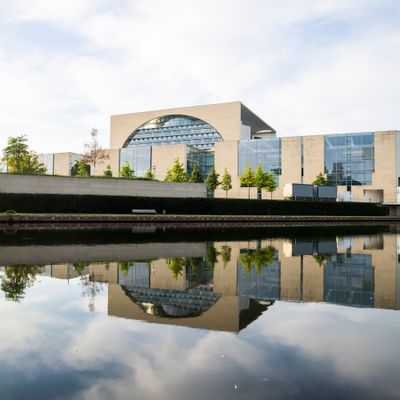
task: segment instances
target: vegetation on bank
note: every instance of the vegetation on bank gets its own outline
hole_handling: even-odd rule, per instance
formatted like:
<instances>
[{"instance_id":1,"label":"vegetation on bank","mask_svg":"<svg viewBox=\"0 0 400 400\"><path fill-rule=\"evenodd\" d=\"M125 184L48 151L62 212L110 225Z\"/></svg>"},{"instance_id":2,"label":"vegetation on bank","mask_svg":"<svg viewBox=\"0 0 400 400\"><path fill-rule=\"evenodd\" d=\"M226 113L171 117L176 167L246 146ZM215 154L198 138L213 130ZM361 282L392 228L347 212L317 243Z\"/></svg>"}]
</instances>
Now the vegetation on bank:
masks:
<instances>
[{"instance_id":1,"label":"vegetation on bank","mask_svg":"<svg viewBox=\"0 0 400 400\"><path fill-rule=\"evenodd\" d=\"M83 195L30 194L0 193L0 213L10 209L20 213L79 213L102 214L131 214L133 209L155 209L158 213L162 213L182 215L186 214L193 215L305 215L338 216L381 216L389 214L387 207L369 203L328 202L308 201L228 199L220 198L162 198L117 196Z\"/></svg>"}]
</instances>

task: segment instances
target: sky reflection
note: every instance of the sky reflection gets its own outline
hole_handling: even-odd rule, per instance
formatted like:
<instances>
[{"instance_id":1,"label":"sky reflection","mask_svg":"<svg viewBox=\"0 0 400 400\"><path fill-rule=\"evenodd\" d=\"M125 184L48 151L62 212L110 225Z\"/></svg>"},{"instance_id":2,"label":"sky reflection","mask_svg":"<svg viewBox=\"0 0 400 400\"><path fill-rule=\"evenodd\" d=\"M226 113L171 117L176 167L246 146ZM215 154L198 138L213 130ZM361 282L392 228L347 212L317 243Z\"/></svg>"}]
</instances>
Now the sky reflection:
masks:
<instances>
[{"instance_id":1,"label":"sky reflection","mask_svg":"<svg viewBox=\"0 0 400 400\"><path fill-rule=\"evenodd\" d=\"M234 242L214 243L214 251L204 244L194 247L178 244L184 255L179 262L172 263L160 258L101 263L61 264L46 267L42 275L37 274L33 285L25 289L24 296L15 301L7 300L2 291L0 299L0 399L7 399L187 399L302 399L397 399L400 392L400 348L397 341L400 336L400 312L383 306L396 304L396 298L384 297L381 288L397 296L396 287L389 278L393 270L397 277L396 236L388 235L380 238L349 238L331 241L335 246L323 263L306 249L304 242L279 240L265 242ZM143 290L145 300L168 298L179 305L179 299L195 302L195 298L187 295L200 290L207 300L211 290L221 296L200 315L182 317L170 307L177 314L160 316L146 312L132 288ZM333 286L323 273L329 268L331 272L355 270L357 274L335 275L335 284L344 277L351 277L351 293L364 290L374 295L374 308L357 303L352 307L324 302L324 291L346 286ZM266 305L262 305L268 295L280 296ZM339 254L346 254L346 262L336 262ZM229 256L223 256L223 246L230 246ZM311 243L314 249L322 246L320 241ZM231 326L223 321L237 318ZM364 267L369 271L367 275L362 272ZM245 290L250 299L239 290ZM267 252L257 251L267 247Z\"/></svg>"}]
</instances>

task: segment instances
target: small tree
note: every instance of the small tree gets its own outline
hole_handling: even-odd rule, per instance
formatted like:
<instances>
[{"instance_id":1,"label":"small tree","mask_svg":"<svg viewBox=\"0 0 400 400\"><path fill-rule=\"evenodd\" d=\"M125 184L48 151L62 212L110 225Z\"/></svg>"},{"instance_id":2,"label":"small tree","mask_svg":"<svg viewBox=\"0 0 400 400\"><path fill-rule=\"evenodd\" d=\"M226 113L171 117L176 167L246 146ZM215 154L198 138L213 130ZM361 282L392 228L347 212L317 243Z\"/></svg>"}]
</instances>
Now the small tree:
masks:
<instances>
[{"instance_id":1,"label":"small tree","mask_svg":"<svg viewBox=\"0 0 400 400\"><path fill-rule=\"evenodd\" d=\"M248 187L248 198L250 198L250 187L253 186L254 186L254 173L250 165L248 164L242 176L240 176L240 185L243 186Z\"/></svg>"},{"instance_id":2,"label":"small tree","mask_svg":"<svg viewBox=\"0 0 400 400\"><path fill-rule=\"evenodd\" d=\"M265 176L264 177L265 179L263 189L267 191L268 192L270 192L271 198L272 200L272 194L273 192L276 188L276 183L275 178L273 174L269 172L265 172Z\"/></svg>"},{"instance_id":3,"label":"small tree","mask_svg":"<svg viewBox=\"0 0 400 400\"><path fill-rule=\"evenodd\" d=\"M187 182L188 178L183 166L183 165L184 164L179 162L179 158L176 158L172 167L172 168L167 170L167 173L165 178L164 181L169 182Z\"/></svg>"},{"instance_id":4,"label":"small tree","mask_svg":"<svg viewBox=\"0 0 400 400\"><path fill-rule=\"evenodd\" d=\"M101 164L102 163L110 158L106 151L101 147L99 143L97 138L98 134L98 130L94 128L91 131L91 141L84 144L84 150L83 159L86 164L91 164L95 168L97 164Z\"/></svg>"},{"instance_id":5,"label":"small tree","mask_svg":"<svg viewBox=\"0 0 400 400\"><path fill-rule=\"evenodd\" d=\"M262 197L262 189L266 187L268 178L267 173L263 171L262 167L259 163L253 175L253 185L258 188L257 189L257 198L261 199Z\"/></svg>"},{"instance_id":6,"label":"small tree","mask_svg":"<svg viewBox=\"0 0 400 400\"><path fill-rule=\"evenodd\" d=\"M147 169L145 173L144 178L150 180L154 180L154 175L151 169L149 169L151 168Z\"/></svg>"},{"instance_id":7,"label":"small tree","mask_svg":"<svg viewBox=\"0 0 400 400\"><path fill-rule=\"evenodd\" d=\"M220 182L218 181L219 175L220 174L216 173L214 165L213 165L210 170L207 176L206 180L206 184L207 188L212 194L213 195Z\"/></svg>"},{"instance_id":8,"label":"small tree","mask_svg":"<svg viewBox=\"0 0 400 400\"><path fill-rule=\"evenodd\" d=\"M328 182L325 176L324 176L321 171L316 177L312 183L314 185L323 186L328 184Z\"/></svg>"},{"instance_id":9,"label":"small tree","mask_svg":"<svg viewBox=\"0 0 400 400\"><path fill-rule=\"evenodd\" d=\"M27 154L24 158L21 172L23 173L30 174L37 174L41 175L46 174L47 170L44 164L39 162L38 157L38 156L35 152L31 151L31 152Z\"/></svg>"},{"instance_id":10,"label":"small tree","mask_svg":"<svg viewBox=\"0 0 400 400\"><path fill-rule=\"evenodd\" d=\"M135 177L134 173L135 173L133 169L131 167L129 163L130 162L125 162L121 169L119 176L123 178L131 179Z\"/></svg>"},{"instance_id":11,"label":"small tree","mask_svg":"<svg viewBox=\"0 0 400 400\"><path fill-rule=\"evenodd\" d=\"M190 182L197 183L203 183L204 181L203 175L202 175L199 164L195 163L194 163L192 171L190 178Z\"/></svg>"},{"instance_id":12,"label":"small tree","mask_svg":"<svg viewBox=\"0 0 400 400\"><path fill-rule=\"evenodd\" d=\"M232 250L230 246L226 245L223 245L220 254L222 259L224 268L225 268L227 264L231 261L231 254Z\"/></svg>"},{"instance_id":13,"label":"small tree","mask_svg":"<svg viewBox=\"0 0 400 400\"><path fill-rule=\"evenodd\" d=\"M227 199L227 194L230 189L232 189L232 181L231 176L228 172L226 168L225 168L221 183L221 189L225 191L226 193L226 197Z\"/></svg>"},{"instance_id":14,"label":"small tree","mask_svg":"<svg viewBox=\"0 0 400 400\"><path fill-rule=\"evenodd\" d=\"M113 175L110 164L108 164L105 169L103 175L105 177L111 178Z\"/></svg>"},{"instance_id":15,"label":"small tree","mask_svg":"<svg viewBox=\"0 0 400 400\"><path fill-rule=\"evenodd\" d=\"M90 166L85 163L82 158L82 160L77 161L73 169L72 174L73 175L80 177L85 177L90 176Z\"/></svg>"}]
</instances>

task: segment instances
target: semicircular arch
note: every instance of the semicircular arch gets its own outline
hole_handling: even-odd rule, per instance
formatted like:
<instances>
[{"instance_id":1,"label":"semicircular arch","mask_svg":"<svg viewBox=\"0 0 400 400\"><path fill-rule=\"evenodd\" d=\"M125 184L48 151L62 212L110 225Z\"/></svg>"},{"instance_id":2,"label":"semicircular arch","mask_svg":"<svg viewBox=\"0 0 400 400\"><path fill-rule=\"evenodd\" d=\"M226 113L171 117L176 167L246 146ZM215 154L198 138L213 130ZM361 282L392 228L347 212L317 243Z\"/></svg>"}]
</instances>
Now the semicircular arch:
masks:
<instances>
[{"instance_id":1,"label":"semicircular arch","mask_svg":"<svg viewBox=\"0 0 400 400\"><path fill-rule=\"evenodd\" d=\"M178 144L185 144L204 149L212 149L216 142L224 140L219 133L210 123L192 115L184 114L165 114L151 119L134 130L125 141L122 147L125 148L137 145L155 145Z\"/></svg>"}]
</instances>

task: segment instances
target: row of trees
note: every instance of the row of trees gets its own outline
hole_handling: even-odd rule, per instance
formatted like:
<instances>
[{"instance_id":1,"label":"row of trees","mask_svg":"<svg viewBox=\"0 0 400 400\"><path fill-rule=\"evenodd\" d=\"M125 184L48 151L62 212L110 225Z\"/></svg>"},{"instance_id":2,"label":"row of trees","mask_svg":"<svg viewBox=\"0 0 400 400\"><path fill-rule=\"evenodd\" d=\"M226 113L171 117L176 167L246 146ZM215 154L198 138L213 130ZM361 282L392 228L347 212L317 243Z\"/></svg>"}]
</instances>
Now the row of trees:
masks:
<instances>
[{"instance_id":1,"label":"row of trees","mask_svg":"<svg viewBox=\"0 0 400 400\"><path fill-rule=\"evenodd\" d=\"M38 155L33 151L29 149L28 141L25 135L14 137L9 137L7 146L4 148L2 161L7 165L8 172L15 173L46 174L46 169L45 165L39 162ZM179 163L179 158L176 158L172 167L168 169L164 181L169 182L188 182L201 183L205 182L209 191L213 193L218 186L225 191L227 197L228 191L232 189L232 178L226 168L220 182L219 175L212 166L207 176L203 177L200 167L197 163L194 164L190 176L186 173L183 163ZM85 150L82 159L77 162L72 170L72 174L76 176L90 176L90 165L94 168L99 164L103 163L110 158L106 151L100 145L97 138L98 133L97 129L92 129L91 134L91 141L84 145ZM272 200L272 194L276 187L276 183L274 175L270 172L264 170L260 164L254 171L249 164L240 178L240 185L248 188L248 196L250 199L250 187L257 187L257 197L262 199L262 190L269 192ZM127 161L122 167L118 177L131 179L135 178L135 172ZM320 172L312 183L315 185L327 185L327 181L324 175ZM113 173L110 165L108 164L103 172L103 177L112 177ZM154 175L151 169L148 169L143 177L150 180L154 179Z\"/></svg>"}]
</instances>

